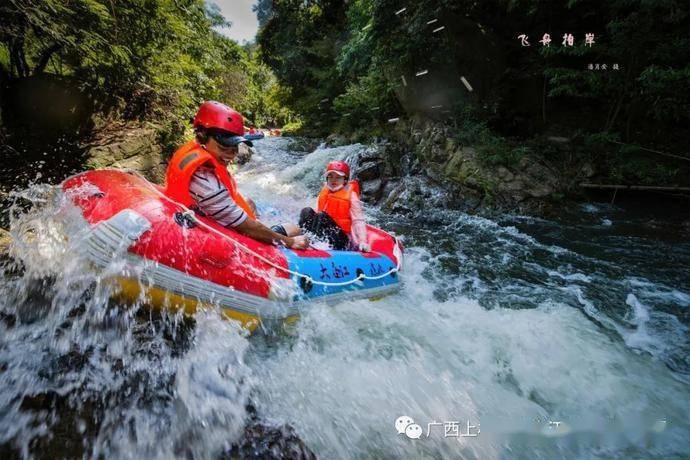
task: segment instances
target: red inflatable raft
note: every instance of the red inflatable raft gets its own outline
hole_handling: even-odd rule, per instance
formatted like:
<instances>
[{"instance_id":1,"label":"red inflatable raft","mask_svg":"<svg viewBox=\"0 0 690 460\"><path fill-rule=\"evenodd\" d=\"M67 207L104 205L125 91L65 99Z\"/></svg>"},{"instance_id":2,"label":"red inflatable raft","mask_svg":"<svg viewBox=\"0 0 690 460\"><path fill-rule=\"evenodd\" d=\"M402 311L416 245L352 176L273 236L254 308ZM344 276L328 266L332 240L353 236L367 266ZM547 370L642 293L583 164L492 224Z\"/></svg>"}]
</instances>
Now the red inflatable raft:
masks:
<instances>
[{"instance_id":1,"label":"red inflatable raft","mask_svg":"<svg viewBox=\"0 0 690 460\"><path fill-rule=\"evenodd\" d=\"M369 226L370 253L313 250L298 251L258 242L236 232L218 225L211 219L198 216L167 198L161 188L136 175L117 170L96 170L74 176L62 183L63 191L80 210L91 227L88 238L88 256L98 266L105 268L124 257L127 264L116 277L120 286L119 295L130 300L142 299L158 307L182 308L191 314L200 306L220 307L226 316L238 320L251 330L261 323L278 322L296 317L309 301L319 299L331 302L359 298L374 298L392 293L399 288L398 272L401 266L402 248L394 237L377 228Z\"/></svg>"}]
</instances>

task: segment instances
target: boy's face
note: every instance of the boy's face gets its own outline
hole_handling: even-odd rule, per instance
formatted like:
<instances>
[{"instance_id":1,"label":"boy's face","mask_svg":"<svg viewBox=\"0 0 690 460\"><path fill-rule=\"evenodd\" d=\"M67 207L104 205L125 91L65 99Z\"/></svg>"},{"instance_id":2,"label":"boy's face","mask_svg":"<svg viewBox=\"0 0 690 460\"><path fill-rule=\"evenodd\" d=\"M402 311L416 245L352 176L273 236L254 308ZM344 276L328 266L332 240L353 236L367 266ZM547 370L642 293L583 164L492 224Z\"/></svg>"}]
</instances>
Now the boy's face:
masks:
<instances>
[{"instance_id":1,"label":"boy's face","mask_svg":"<svg viewBox=\"0 0 690 460\"><path fill-rule=\"evenodd\" d=\"M341 176L334 172L329 172L326 177L327 185L331 188L336 188L345 184L345 177Z\"/></svg>"}]
</instances>

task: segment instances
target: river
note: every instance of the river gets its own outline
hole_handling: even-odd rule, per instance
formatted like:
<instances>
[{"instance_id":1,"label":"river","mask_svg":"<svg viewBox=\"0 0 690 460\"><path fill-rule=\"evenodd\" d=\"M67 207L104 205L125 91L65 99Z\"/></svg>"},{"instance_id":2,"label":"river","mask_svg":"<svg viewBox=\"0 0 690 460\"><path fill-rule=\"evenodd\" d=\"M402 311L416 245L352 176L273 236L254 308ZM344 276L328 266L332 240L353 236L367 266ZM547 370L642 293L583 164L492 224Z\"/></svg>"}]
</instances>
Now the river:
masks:
<instances>
[{"instance_id":1,"label":"river","mask_svg":"<svg viewBox=\"0 0 690 460\"><path fill-rule=\"evenodd\" d=\"M294 326L245 336L216 312L200 313L192 320L138 306L126 307L109 300L108 271L121 269L116 260L106 273L94 272L79 254L78 235L85 229L74 209L67 209L55 187L39 183L15 194L18 203L12 219L13 251L24 267L5 262L0 289L0 457L216 458L241 436L248 413L255 411L264 424L290 427L319 458L478 458L684 458L690 455L690 340L690 212L667 220L663 210L595 203L570 206L553 220L508 214L492 219L436 207L404 215L393 215L371 206L366 210L372 222L404 238L406 250L401 292L377 301L353 301L334 306L313 303ZM262 220L269 224L295 220L301 207L312 204L327 161L356 155L364 145L319 149L309 155L288 150L289 139L269 138L256 143L257 154L236 174L242 192L258 201ZM406 415L422 428L417 440L397 431L395 420Z\"/></svg>"}]
</instances>

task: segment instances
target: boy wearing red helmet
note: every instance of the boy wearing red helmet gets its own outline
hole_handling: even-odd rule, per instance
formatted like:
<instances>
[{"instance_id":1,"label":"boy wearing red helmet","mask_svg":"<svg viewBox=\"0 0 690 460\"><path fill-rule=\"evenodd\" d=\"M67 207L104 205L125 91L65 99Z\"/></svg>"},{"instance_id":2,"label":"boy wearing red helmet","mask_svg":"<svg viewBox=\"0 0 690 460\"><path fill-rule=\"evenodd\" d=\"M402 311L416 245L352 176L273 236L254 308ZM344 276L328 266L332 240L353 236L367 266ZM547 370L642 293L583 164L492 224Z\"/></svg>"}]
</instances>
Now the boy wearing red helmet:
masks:
<instances>
[{"instance_id":1,"label":"boy wearing red helmet","mask_svg":"<svg viewBox=\"0 0 690 460\"><path fill-rule=\"evenodd\" d=\"M226 105L213 101L206 101L200 107L194 119L195 139L185 144L173 155L166 172L166 195L201 214L212 218L225 227L230 227L258 241L269 243L278 241L288 247L296 249L306 249L309 244L308 238L302 235L288 236L273 231L257 220L255 208L250 200L246 200L239 192L234 179L227 170L227 165L234 160L238 153L239 143L253 144L243 137L243 116Z\"/></svg>"},{"instance_id":2,"label":"boy wearing red helmet","mask_svg":"<svg viewBox=\"0 0 690 460\"><path fill-rule=\"evenodd\" d=\"M309 231L322 238L326 238L334 249L340 250L356 249L367 252L371 250L367 240L366 223L362 206L359 196L359 190L355 182L349 181L350 169L346 162L340 161L332 161L327 165L325 174L326 182L319 195L317 202L317 210L310 208L303 209L300 216L299 226L305 230Z\"/></svg>"}]
</instances>

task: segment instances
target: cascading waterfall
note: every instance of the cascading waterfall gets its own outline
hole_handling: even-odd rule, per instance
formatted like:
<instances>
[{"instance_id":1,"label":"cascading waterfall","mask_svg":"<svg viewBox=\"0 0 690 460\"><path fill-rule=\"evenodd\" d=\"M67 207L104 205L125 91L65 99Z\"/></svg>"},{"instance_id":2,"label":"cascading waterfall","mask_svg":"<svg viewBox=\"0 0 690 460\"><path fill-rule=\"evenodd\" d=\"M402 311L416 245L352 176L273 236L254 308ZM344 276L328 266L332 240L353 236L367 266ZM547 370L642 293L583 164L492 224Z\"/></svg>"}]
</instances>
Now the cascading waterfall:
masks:
<instances>
[{"instance_id":1,"label":"cascading waterfall","mask_svg":"<svg viewBox=\"0 0 690 460\"><path fill-rule=\"evenodd\" d=\"M106 279L123 268L117 256L105 271L95 271L79 253L86 224L54 186L36 185L17 193L12 225L14 262L5 263L0 286L0 452L1 456L143 458L219 458L242 434L250 406L270 425L291 425L302 440L321 458L579 458L682 457L690 451L688 329L690 243L682 230L665 236L617 207L590 204L565 213L559 221L508 215L496 220L431 207L403 216L368 208L372 221L405 237L406 255L401 293L376 301L357 300L330 307L315 302L293 326L248 337L214 311L198 313L194 318L150 310L144 305L123 306L109 298L113 288ZM318 149L309 155L288 150L289 139L269 138L256 143L256 155L235 174L244 194L257 200L264 223L294 222L303 206L313 206L327 161L355 156L369 147L360 145ZM399 416L410 416L423 430L418 440L397 432L394 423ZM465 436L469 422L477 436Z\"/></svg>"}]
</instances>

